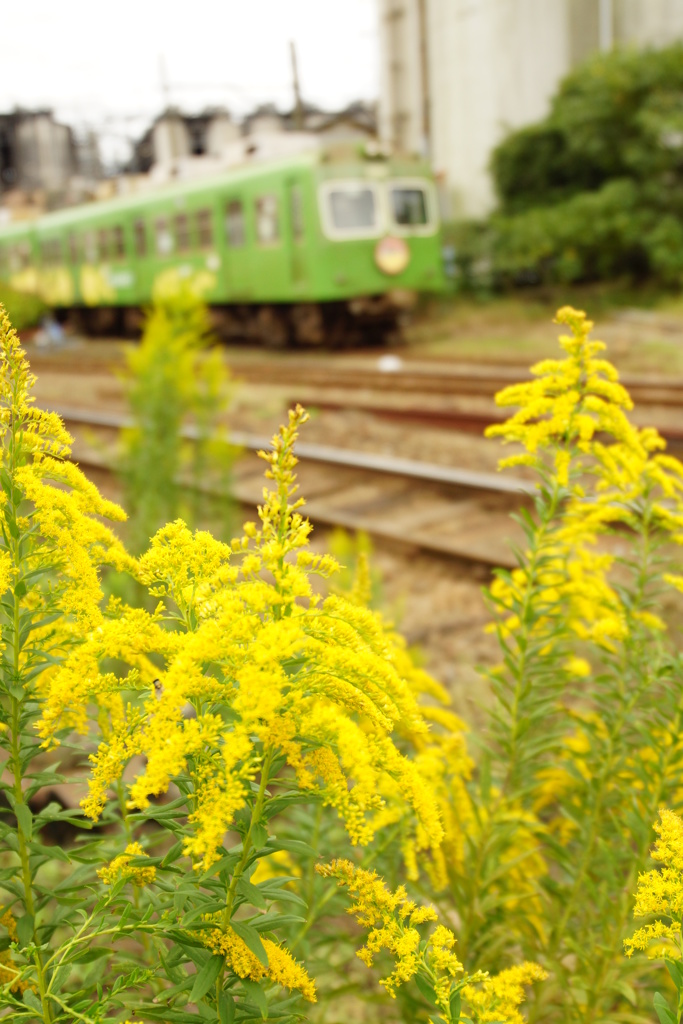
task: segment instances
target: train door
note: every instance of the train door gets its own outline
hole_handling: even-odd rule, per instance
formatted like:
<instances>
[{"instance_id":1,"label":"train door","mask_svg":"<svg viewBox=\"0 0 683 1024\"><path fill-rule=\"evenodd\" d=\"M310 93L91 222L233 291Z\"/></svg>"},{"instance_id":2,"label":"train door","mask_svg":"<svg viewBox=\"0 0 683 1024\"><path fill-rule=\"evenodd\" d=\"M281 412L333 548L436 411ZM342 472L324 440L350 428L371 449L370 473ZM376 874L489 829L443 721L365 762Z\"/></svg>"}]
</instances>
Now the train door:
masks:
<instances>
[{"instance_id":1,"label":"train door","mask_svg":"<svg viewBox=\"0 0 683 1024\"><path fill-rule=\"evenodd\" d=\"M306 292L308 287L308 275L303 187L300 181L291 178L287 184L287 197L290 225L290 268L292 287L295 294L302 294Z\"/></svg>"},{"instance_id":2,"label":"train door","mask_svg":"<svg viewBox=\"0 0 683 1024\"><path fill-rule=\"evenodd\" d=\"M228 195L224 202L224 218L226 265L226 285L231 301L251 301L253 292L251 274L250 249L247 226L245 205L242 196Z\"/></svg>"}]
</instances>

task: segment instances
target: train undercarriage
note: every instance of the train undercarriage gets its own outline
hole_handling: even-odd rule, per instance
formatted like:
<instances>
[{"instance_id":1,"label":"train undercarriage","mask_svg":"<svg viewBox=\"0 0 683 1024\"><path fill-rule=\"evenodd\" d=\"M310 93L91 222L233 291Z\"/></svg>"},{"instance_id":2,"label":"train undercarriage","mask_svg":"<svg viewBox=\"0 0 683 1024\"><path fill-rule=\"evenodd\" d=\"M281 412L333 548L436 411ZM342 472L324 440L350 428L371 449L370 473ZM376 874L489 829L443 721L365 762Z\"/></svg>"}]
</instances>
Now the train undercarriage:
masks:
<instances>
[{"instance_id":1,"label":"train undercarriage","mask_svg":"<svg viewBox=\"0 0 683 1024\"><path fill-rule=\"evenodd\" d=\"M213 329L219 339L226 342L259 344L269 348L312 347L339 349L398 343L408 316L416 301L415 292L397 292L371 296L359 296L349 300L322 303L213 305L209 307ZM99 306L95 307L76 307L59 310L57 315L60 322L67 323L75 330L91 335L136 337L140 335L144 322L144 309L140 307Z\"/></svg>"}]
</instances>

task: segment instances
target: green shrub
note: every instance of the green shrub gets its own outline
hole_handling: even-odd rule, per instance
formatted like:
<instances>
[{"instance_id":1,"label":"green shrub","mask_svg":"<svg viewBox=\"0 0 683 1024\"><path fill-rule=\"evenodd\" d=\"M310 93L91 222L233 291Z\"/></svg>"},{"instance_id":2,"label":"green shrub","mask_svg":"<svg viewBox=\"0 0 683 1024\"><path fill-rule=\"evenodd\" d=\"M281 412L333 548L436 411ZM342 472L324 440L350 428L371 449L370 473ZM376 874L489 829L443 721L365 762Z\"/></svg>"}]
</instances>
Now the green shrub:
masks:
<instances>
[{"instance_id":1,"label":"green shrub","mask_svg":"<svg viewBox=\"0 0 683 1024\"><path fill-rule=\"evenodd\" d=\"M466 227L458 253L463 283L471 283L471 267L484 267L486 276L497 286L595 281L625 276L636 282L650 277L666 287L679 285L683 276L683 46L679 44L660 51L621 51L593 57L563 80L544 121L510 134L493 153L491 167L500 206L485 225ZM475 285L482 275L474 273Z\"/></svg>"},{"instance_id":2,"label":"green shrub","mask_svg":"<svg viewBox=\"0 0 683 1024\"><path fill-rule=\"evenodd\" d=\"M18 291L3 282L0 286L0 301L7 311L17 330L22 330L36 326L47 312L47 307L40 297L34 294Z\"/></svg>"}]
</instances>

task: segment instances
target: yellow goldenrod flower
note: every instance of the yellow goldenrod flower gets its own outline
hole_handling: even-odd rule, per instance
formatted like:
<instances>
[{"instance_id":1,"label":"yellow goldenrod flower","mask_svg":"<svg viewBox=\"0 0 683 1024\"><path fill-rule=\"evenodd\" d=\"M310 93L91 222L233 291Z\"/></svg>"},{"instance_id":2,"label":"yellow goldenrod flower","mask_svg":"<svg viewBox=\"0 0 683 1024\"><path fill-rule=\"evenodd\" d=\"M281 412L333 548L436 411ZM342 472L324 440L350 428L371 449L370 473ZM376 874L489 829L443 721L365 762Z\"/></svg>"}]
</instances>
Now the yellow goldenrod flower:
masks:
<instances>
[{"instance_id":1,"label":"yellow goldenrod flower","mask_svg":"<svg viewBox=\"0 0 683 1024\"><path fill-rule=\"evenodd\" d=\"M156 869L155 865L147 866L130 866L130 860L134 857L148 856L139 843L133 842L126 846L124 853L115 858L108 866L98 870L97 874L106 883L111 885L120 879L128 879L138 886L142 886L153 882L156 876Z\"/></svg>"},{"instance_id":2,"label":"yellow goldenrod flower","mask_svg":"<svg viewBox=\"0 0 683 1024\"><path fill-rule=\"evenodd\" d=\"M623 941L627 956L632 956L637 949L676 959L681 959L681 918L683 914L683 820L672 810L660 809L660 822L655 823L654 828L658 836L651 854L652 858L662 864L661 868L639 874L634 913L635 918L653 915L669 917L668 923L659 919L636 930L633 935ZM654 942L657 946L652 950Z\"/></svg>"},{"instance_id":3,"label":"yellow goldenrod flower","mask_svg":"<svg viewBox=\"0 0 683 1024\"><path fill-rule=\"evenodd\" d=\"M524 986L543 980L547 977L547 972L536 963L525 962L502 971L498 974L482 981L480 986L467 985L463 990L463 998L468 1002L474 1022L480 1023L498 1021L507 1024L524 1024L524 1019L518 1008L525 999Z\"/></svg>"},{"instance_id":4,"label":"yellow goldenrod flower","mask_svg":"<svg viewBox=\"0 0 683 1024\"><path fill-rule=\"evenodd\" d=\"M201 941L213 952L225 956L227 967L240 978L259 982L266 976L273 982L293 991L298 991L310 1002L316 1002L315 983L306 972L305 968L294 959L287 949L266 938L261 939L269 962L267 968L230 927L224 929L218 928L201 933Z\"/></svg>"}]
</instances>

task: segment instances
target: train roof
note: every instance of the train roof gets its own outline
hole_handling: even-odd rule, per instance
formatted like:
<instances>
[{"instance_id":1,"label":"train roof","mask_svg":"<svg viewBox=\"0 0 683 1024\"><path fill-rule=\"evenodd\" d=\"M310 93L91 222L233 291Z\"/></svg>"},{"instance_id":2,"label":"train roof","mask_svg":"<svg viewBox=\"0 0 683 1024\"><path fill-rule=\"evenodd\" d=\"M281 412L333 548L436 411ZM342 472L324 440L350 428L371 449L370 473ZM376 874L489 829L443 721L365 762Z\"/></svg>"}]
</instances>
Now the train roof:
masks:
<instances>
[{"instance_id":1,"label":"train roof","mask_svg":"<svg viewBox=\"0 0 683 1024\"><path fill-rule=\"evenodd\" d=\"M186 197L206 192L225 185L305 167L330 169L358 164L368 165L379 164L389 168L400 168L399 173L431 173L426 164L418 158L402 155L376 158L365 154L357 148L353 150L346 147L327 150L323 148L252 163L246 163L215 174L183 181L172 181L151 189L65 208L44 214L34 220L18 221L0 225L0 238L20 237L32 230L56 229L124 211L142 208L173 197Z\"/></svg>"}]
</instances>

